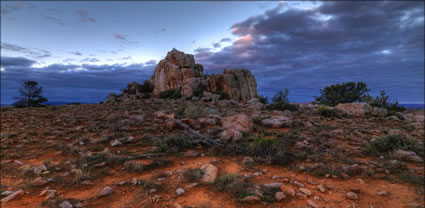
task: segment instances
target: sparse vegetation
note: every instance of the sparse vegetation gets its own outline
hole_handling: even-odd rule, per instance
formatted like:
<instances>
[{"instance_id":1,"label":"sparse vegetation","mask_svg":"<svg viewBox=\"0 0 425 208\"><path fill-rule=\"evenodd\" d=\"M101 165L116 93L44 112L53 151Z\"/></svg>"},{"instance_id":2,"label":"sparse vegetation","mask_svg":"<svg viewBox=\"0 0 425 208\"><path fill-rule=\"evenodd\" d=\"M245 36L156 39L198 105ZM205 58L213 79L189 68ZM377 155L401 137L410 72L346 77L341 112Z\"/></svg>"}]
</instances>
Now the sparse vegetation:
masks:
<instances>
[{"instance_id":1,"label":"sparse vegetation","mask_svg":"<svg viewBox=\"0 0 425 208\"><path fill-rule=\"evenodd\" d=\"M169 89L161 92L160 91L159 98L164 99L176 99L182 97L180 90L181 89Z\"/></svg>"},{"instance_id":2,"label":"sparse vegetation","mask_svg":"<svg viewBox=\"0 0 425 208\"><path fill-rule=\"evenodd\" d=\"M272 103L271 103L269 108L272 110L278 110L283 111L285 110L296 111L298 110L296 105L290 103L289 101L288 94L289 96L289 91L286 87L284 91L281 90L276 93L272 98Z\"/></svg>"},{"instance_id":3,"label":"sparse vegetation","mask_svg":"<svg viewBox=\"0 0 425 208\"><path fill-rule=\"evenodd\" d=\"M383 89L381 92L380 90L380 96L376 96L373 100L372 96L367 98L369 104L373 107L385 108L386 109L391 112L392 111L403 111L407 109L402 106L399 106L397 101L391 102L389 100L389 95L388 97Z\"/></svg>"},{"instance_id":4,"label":"sparse vegetation","mask_svg":"<svg viewBox=\"0 0 425 208\"><path fill-rule=\"evenodd\" d=\"M216 188L220 191L225 191L229 193L235 197L240 199L250 195L256 195L248 190L253 187L253 184L252 184L245 180L241 177L236 174L226 174L217 178L214 184Z\"/></svg>"},{"instance_id":5,"label":"sparse vegetation","mask_svg":"<svg viewBox=\"0 0 425 208\"><path fill-rule=\"evenodd\" d=\"M330 118L334 117L338 117L338 115L336 111L336 110L330 108L325 106L321 106L317 109L317 113L322 116Z\"/></svg>"},{"instance_id":6,"label":"sparse vegetation","mask_svg":"<svg viewBox=\"0 0 425 208\"><path fill-rule=\"evenodd\" d=\"M178 135L171 135L165 137L159 141L157 143L159 153L160 152L172 153L176 153L182 150L183 149L188 148L192 146L184 136Z\"/></svg>"},{"instance_id":7,"label":"sparse vegetation","mask_svg":"<svg viewBox=\"0 0 425 208\"><path fill-rule=\"evenodd\" d=\"M401 135L388 135L386 136L382 136L367 144L366 148L366 152L369 153L386 153L399 149L408 151L412 151L419 155L419 156L424 157L425 155L424 148L423 144L419 144L418 142L413 139L405 137Z\"/></svg>"},{"instance_id":8,"label":"sparse vegetation","mask_svg":"<svg viewBox=\"0 0 425 208\"><path fill-rule=\"evenodd\" d=\"M184 176L187 181L190 182L195 182L199 183L199 181L201 178L203 173L201 169L197 168L191 168L189 169L184 172Z\"/></svg>"}]
</instances>

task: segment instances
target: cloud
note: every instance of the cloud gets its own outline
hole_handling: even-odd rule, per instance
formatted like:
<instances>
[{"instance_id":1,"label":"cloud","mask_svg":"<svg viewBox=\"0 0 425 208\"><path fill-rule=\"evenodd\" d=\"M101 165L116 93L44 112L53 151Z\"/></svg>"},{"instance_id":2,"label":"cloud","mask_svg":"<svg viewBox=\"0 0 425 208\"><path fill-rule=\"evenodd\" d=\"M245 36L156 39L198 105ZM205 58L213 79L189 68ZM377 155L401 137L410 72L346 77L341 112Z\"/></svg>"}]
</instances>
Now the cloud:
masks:
<instances>
[{"instance_id":1,"label":"cloud","mask_svg":"<svg viewBox=\"0 0 425 208\"><path fill-rule=\"evenodd\" d=\"M130 56L126 57L120 58L120 60L129 60L133 58Z\"/></svg>"},{"instance_id":2,"label":"cloud","mask_svg":"<svg viewBox=\"0 0 425 208\"><path fill-rule=\"evenodd\" d=\"M88 11L82 10L78 10L77 12L76 10L77 17L78 17L80 22L85 22L92 23L96 22L96 19L92 17L90 17Z\"/></svg>"},{"instance_id":3,"label":"cloud","mask_svg":"<svg viewBox=\"0 0 425 208\"><path fill-rule=\"evenodd\" d=\"M216 48L220 48L221 46L221 44L219 43L213 43L213 47Z\"/></svg>"},{"instance_id":4,"label":"cloud","mask_svg":"<svg viewBox=\"0 0 425 208\"><path fill-rule=\"evenodd\" d=\"M164 28L162 28L160 29L156 31L155 30L155 34L162 33L166 32L166 29Z\"/></svg>"},{"instance_id":5,"label":"cloud","mask_svg":"<svg viewBox=\"0 0 425 208\"><path fill-rule=\"evenodd\" d=\"M45 96L51 101L82 102L96 103L100 101L104 101L110 92L118 92L130 82L135 81L140 83L152 76L155 65L135 64L126 65L122 64L103 65L81 64L83 65L67 64L53 64L43 67L37 68L30 65L31 63L35 63L35 61L17 57L2 57L2 67L6 68L1 73L1 81L2 85L1 92L1 100L3 104L8 103L13 103L12 97L17 95L17 91L24 81L29 80L35 80L43 87Z\"/></svg>"},{"instance_id":6,"label":"cloud","mask_svg":"<svg viewBox=\"0 0 425 208\"><path fill-rule=\"evenodd\" d=\"M86 59L82 59L80 62L80 63L87 62L92 62L92 63L96 62L100 62L98 59L94 58L84 58Z\"/></svg>"},{"instance_id":7,"label":"cloud","mask_svg":"<svg viewBox=\"0 0 425 208\"><path fill-rule=\"evenodd\" d=\"M68 52L71 54L78 56L82 56L83 54L82 53L77 51L72 51L74 52Z\"/></svg>"},{"instance_id":8,"label":"cloud","mask_svg":"<svg viewBox=\"0 0 425 208\"><path fill-rule=\"evenodd\" d=\"M113 34L113 38L114 38L118 40L122 43L131 44L136 44L139 42L135 41L132 41L128 40L127 35L123 34L115 33Z\"/></svg>"},{"instance_id":9,"label":"cloud","mask_svg":"<svg viewBox=\"0 0 425 208\"><path fill-rule=\"evenodd\" d=\"M155 65L157 63L156 60L150 60L144 63L146 65Z\"/></svg>"},{"instance_id":10,"label":"cloud","mask_svg":"<svg viewBox=\"0 0 425 208\"><path fill-rule=\"evenodd\" d=\"M222 42L230 42L233 40L230 38L223 38L219 41Z\"/></svg>"},{"instance_id":11,"label":"cloud","mask_svg":"<svg viewBox=\"0 0 425 208\"><path fill-rule=\"evenodd\" d=\"M1 65L3 68L14 67L29 67L36 63L37 62L23 57L3 57L2 55L1 60Z\"/></svg>"},{"instance_id":12,"label":"cloud","mask_svg":"<svg viewBox=\"0 0 425 208\"><path fill-rule=\"evenodd\" d=\"M231 28L233 34L236 38L232 45L228 46L217 52L213 52L214 45L208 48L199 48L194 51L197 62L205 66L206 71L213 72L221 71L225 68L249 68L256 76L260 93L271 95L279 89L289 88L293 99L297 101L307 101L319 93L319 89L331 84L346 81L364 81L376 92L385 89L389 95L402 101L424 101L424 58L424 23L423 19L424 9L424 2L354 2L326 1L314 8L305 10L292 8L283 9L282 4L275 8L267 11L262 15L250 17L243 21L233 24Z\"/></svg>"},{"instance_id":13,"label":"cloud","mask_svg":"<svg viewBox=\"0 0 425 208\"><path fill-rule=\"evenodd\" d=\"M28 48L13 44L2 42L1 45L1 49L6 51L10 51L23 54L32 58L40 59L50 57L51 55L51 53L49 51L45 50L32 48Z\"/></svg>"},{"instance_id":14,"label":"cloud","mask_svg":"<svg viewBox=\"0 0 425 208\"><path fill-rule=\"evenodd\" d=\"M17 11L23 8L24 8L24 2L20 1L12 3L10 3L8 2L3 4L2 2L2 7L0 11L0 12L2 12L0 13L5 15L10 13L13 12Z\"/></svg>"},{"instance_id":15,"label":"cloud","mask_svg":"<svg viewBox=\"0 0 425 208\"><path fill-rule=\"evenodd\" d=\"M67 24L62 21L62 20L52 16L45 16L44 18L47 20L51 21L57 24L63 26Z\"/></svg>"}]
</instances>

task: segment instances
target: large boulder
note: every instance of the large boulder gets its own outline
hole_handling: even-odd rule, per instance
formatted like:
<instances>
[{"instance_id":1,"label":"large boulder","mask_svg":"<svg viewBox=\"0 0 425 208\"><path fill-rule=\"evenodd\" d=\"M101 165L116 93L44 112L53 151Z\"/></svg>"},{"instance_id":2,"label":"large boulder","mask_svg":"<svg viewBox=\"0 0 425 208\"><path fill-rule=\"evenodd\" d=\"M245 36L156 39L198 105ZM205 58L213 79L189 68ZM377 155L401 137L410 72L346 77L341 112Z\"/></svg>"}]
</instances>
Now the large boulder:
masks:
<instances>
[{"instance_id":1,"label":"large boulder","mask_svg":"<svg viewBox=\"0 0 425 208\"><path fill-rule=\"evenodd\" d=\"M242 113L236 115L228 117L223 117L221 120L223 128L236 130L242 132L249 132L251 131L253 127L253 123L251 119L246 115Z\"/></svg>"},{"instance_id":2,"label":"large boulder","mask_svg":"<svg viewBox=\"0 0 425 208\"><path fill-rule=\"evenodd\" d=\"M242 101L245 102L258 97L257 86L255 78L249 70L245 69L225 69L223 75L220 74L210 77L210 84L212 92L224 92L228 94L230 98L240 102Z\"/></svg>"},{"instance_id":3,"label":"large boulder","mask_svg":"<svg viewBox=\"0 0 425 208\"><path fill-rule=\"evenodd\" d=\"M159 62L150 81L153 86L153 95L156 96L161 92L165 91L169 89L176 89L183 90L182 94L186 97L191 97L193 94L193 89L194 89L200 86L201 82L200 78L198 79L192 79L195 77L201 77L203 68L202 65L196 64L193 55L184 53L175 49L174 49L167 53L167 57Z\"/></svg>"},{"instance_id":4,"label":"large boulder","mask_svg":"<svg viewBox=\"0 0 425 208\"><path fill-rule=\"evenodd\" d=\"M388 115L388 110L384 108L374 107L370 113L373 116L380 117L384 117Z\"/></svg>"},{"instance_id":5,"label":"large boulder","mask_svg":"<svg viewBox=\"0 0 425 208\"><path fill-rule=\"evenodd\" d=\"M343 112L353 116L363 116L372 111L372 107L368 104L364 103L341 103L334 107L336 109Z\"/></svg>"},{"instance_id":6,"label":"large boulder","mask_svg":"<svg viewBox=\"0 0 425 208\"><path fill-rule=\"evenodd\" d=\"M195 90L205 90L214 93L225 93L229 95L229 98L241 102L245 102L253 98L258 98L256 79L248 69L225 69L223 74L208 76L203 75L203 66L195 63L193 55L184 53L175 49L168 52L166 58L160 61L157 66L152 77L151 77L150 82L153 87L153 96L158 96L159 93L170 89L175 89L180 90L182 95L187 98L194 96Z\"/></svg>"}]
</instances>

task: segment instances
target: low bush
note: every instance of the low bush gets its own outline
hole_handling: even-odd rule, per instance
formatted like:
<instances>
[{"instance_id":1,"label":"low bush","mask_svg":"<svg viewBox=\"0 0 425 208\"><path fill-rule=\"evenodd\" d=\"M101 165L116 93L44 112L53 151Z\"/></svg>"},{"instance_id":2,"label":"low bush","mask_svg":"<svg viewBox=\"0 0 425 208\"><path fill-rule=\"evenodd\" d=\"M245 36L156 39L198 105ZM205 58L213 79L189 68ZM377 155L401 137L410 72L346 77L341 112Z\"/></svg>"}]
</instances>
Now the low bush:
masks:
<instances>
[{"instance_id":1,"label":"low bush","mask_svg":"<svg viewBox=\"0 0 425 208\"><path fill-rule=\"evenodd\" d=\"M397 101L393 102L391 102L389 100L389 95L388 97L383 89L381 92L380 90L380 96L376 96L373 100L370 96L368 99L368 103L373 107L385 108L389 111L403 111L407 109L401 105L400 107Z\"/></svg>"},{"instance_id":2,"label":"low bush","mask_svg":"<svg viewBox=\"0 0 425 208\"><path fill-rule=\"evenodd\" d=\"M366 148L366 152L369 153L379 152L380 153L385 153L399 149L408 151L412 151L419 155L419 156L423 157L425 156L424 151L424 146L420 144L416 140L402 136L403 135L385 135L387 136L382 136L367 144Z\"/></svg>"},{"instance_id":3,"label":"low bush","mask_svg":"<svg viewBox=\"0 0 425 208\"><path fill-rule=\"evenodd\" d=\"M186 118L197 119L202 117L206 117L208 115L204 108L204 106L200 105L188 105L180 110L180 111L176 113L179 117Z\"/></svg>"},{"instance_id":4,"label":"low bush","mask_svg":"<svg viewBox=\"0 0 425 208\"><path fill-rule=\"evenodd\" d=\"M329 118L334 117L338 117L338 115L336 111L336 110L329 108L325 106L321 106L317 109L317 113L321 116L327 117Z\"/></svg>"},{"instance_id":5,"label":"low bush","mask_svg":"<svg viewBox=\"0 0 425 208\"><path fill-rule=\"evenodd\" d=\"M284 91L281 90L276 93L272 98L272 102L269 107L269 109L274 110L278 110L282 111L286 110L293 111L297 111L298 109L296 105L290 103L288 98L289 92L289 91L286 87Z\"/></svg>"},{"instance_id":6,"label":"low bush","mask_svg":"<svg viewBox=\"0 0 425 208\"><path fill-rule=\"evenodd\" d=\"M199 182L203 174L202 170L198 168L192 168L188 169L188 170L184 172L184 178L189 182Z\"/></svg>"},{"instance_id":7,"label":"low bush","mask_svg":"<svg viewBox=\"0 0 425 208\"><path fill-rule=\"evenodd\" d=\"M230 98L229 94L227 92L223 91L219 91L214 93L220 95L220 100L229 100Z\"/></svg>"},{"instance_id":8,"label":"low bush","mask_svg":"<svg viewBox=\"0 0 425 208\"><path fill-rule=\"evenodd\" d=\"M259 95L258 100L259 98L260 103L264 104L268 104L269 100L268 101L269 98L267 96Z\"/></svg>"},{"instance_id":9,"label":"low bush","mask_svg":"<svg viewBox=\"0 0 425 208\"><path fill-rule=\"evenodd\" d=\"M183 149L191 147L192 145L185 137L178 135L174 135L170 136L167 136L164 138L157 142L158 150L160 152L172 153L176 153L182 150Z\"/></svg>"},{"instance_id":10,"label":"low bush","mask_svg":"<svg viewBox=\"0 0 425 208\"><path fill-rule=\"evenodd\" d=\"M182 97L181 93L179 89L170 89L160 92L159 97L159 98L164 99L174 99Z\"/></svg>"},{"instance_id":11,"label":"low bush","mask_svg":"<svg viewBox=\"0 0 425 208\"><path fill-rule=\"evenodd\" d=\"M245 180L241 177L235 174L226 174L217 178L214 184L216 188L220 191L225 191L227 192L236 198L242 199L243 198L247 196L254 195L256 195L249 190L253 188L253 184L252 184Z\"/></svg>"}]
</instances>

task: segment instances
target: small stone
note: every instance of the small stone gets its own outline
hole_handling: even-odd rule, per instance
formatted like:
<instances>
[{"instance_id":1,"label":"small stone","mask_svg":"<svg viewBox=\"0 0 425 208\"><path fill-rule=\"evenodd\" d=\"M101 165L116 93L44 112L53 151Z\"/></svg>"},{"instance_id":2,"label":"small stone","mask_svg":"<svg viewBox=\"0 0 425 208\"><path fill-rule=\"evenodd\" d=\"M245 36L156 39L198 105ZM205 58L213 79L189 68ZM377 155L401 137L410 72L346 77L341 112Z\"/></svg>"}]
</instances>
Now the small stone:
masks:
<instances>
[{"instance_id":1,"label":"small stone","mask_svg":"<svg viewBox=\"0 0 425 208\"><path fill-rule=\"evenodd\" d=\"M294 182L294 186L295 185L302 188L302 187L306 186L305 185L295 180Z\"/></svg>"},{"instance_id":2,"label":"small stone","mask_svg":"<svg viewBox=\"0 0 425 208\"><path fill-rule=\"evenodd\" d=\"M184 155L186 157L195 157L199 156L199 152L198 152L194 150L189 150L185 152Z\"/></svg>"},{"instance_id":3,"label":"small stone","mask_svg":"<svg viewBox=\"0 0 425 208\"><path fill-rule=\"evenodd\" d=\"M242 161L242 165L244 166L250 163L254 162L253 158L249 157L244 157L244 159Z\"/></svg>"},{"instance_id":4,"label":"small stone","mask_svg":"<svg viewBox=\"0 0 425 208\"><path fill-rule=\"evenodd\" d=\"M33 186L42 186L48 183L48 181L40 177L39 177L35 179L31 182L32 187Z\"/></svg>"},{"instance_id":5,"label":"small stone","mask_svg":"<svg viewBox=\"0 0 425 208\"><path fill-rule=\"evenodd\" d=\"M18 166L22 166L24 164L22 162L18 160L14 160L14 165Z\"/></svg>"},{"instance_id":6,"label":"small stone","mask_svg":"<svg viewBox=\"0 0 425 208\"><path fill-rule=\"evenodd\" d=\"M278 201L280 201L286 197L284 193L282 192L276 192L275 195L275 199Z\"/></svg>"},{"instance_id":7,"label":"small stone","mask_svg":"<svg viewBox=\"0 0 425 208\"><path fill-rule=\"evenodd\" d=\"M253 175L258 176L262 175L264 173L260 172L254 172Z\"/></svg>"},{"instance_id":8,"label":"small stone","mask_svg":"<svg viewBox=\"0 0 425 208\"><path fill-rule=\"evenodd\" d=\"M296 193L295 190L288 186L282 185L281 184L280 189L284 194L294 197L295 197Z\"/></svg>"},{"instance_id":9,"label":"small stone","mask_svg":"<svg viewBox=\"0 0 425 208\"><path fill-rule=\"evenodd\" d=\"M4 196L9 195L13 193L13 191L10 191L6 190L8 191L3 191L1 194L1 196Z\"/></svg>"},{"instance_id":10,"label":"small stone","mask_svg":"<svg viewBox=\"0 0 425 208\"><path fill-rule=\"evenodd\" d=\"M110 186L106 186L98 195L98 197L101 197L112 194L114 190Z\"/></svg>"},{"instance_id":11,"label":"small stone","mask_svg":"<svg viewBox=\"0 0 425 208\"><path fill-rule=\"evenodd\" d=\"M122 144L119 140L115 139L115 140L110 143L110 144L112 147L122 145Z\"/></svg>"},{"instance_id":12,"label":"small stone","mask_svg":"<svg viewBox=\"0 0 425 208\"><path fill-rule=\"evenodd\" d=\"M325 193L326 191L326 186L323 184L321 184L317 186L317 188L320 192Z\"/></svg>"},{"instance_id":13,"label":"small stone","mask_svg":"<svg viewBox=\"0 0 425 208\"><path fill-rule=\"evenodd\" d=\"M24 191L22 189L17 191L16 191L10 194L6 197L2 199L1 200L2 203L5 203L19 196L24 195Z\"/></svg>"},{"instance_id":14,"label":"small stone","mask_svg":"<svg viewBox=\"0 0 425 208\"><path fill-rule=\"evenodd\" d=\"M315 202L311 200L307 200L307 203L309 207L315 208L319 208L319 207Z\"/></svg>"},{"instance_id":15,"label":"small stone","mask_svg":"<svg viewBox=\"0 0 425 208\"><path fill-rule=\"evenodd\" d=\"M179 188L176 190L176 194L179 196L185 193L184 189L183 188Z\"/></svg>"},{"instance_id":16,"label":"small stone","mask_svg":"<svg viewBox=\"0 0 425 208\"><path fill-rule=\"evenodd\" d=\"M347 192L346 195L347 198L353 200L357 200L358 199L358 195L356 193L352 192Z\"/></svg>"},{"instance_id":17,"label":"small stone","mask_svg":"<svg viewBox=\"0 0 425 208\"><path fill-rule=\"evenodd\" d=\"M135 138L132 136L131 136L127 138L127 142L130 142L134 140Z\"/></svg>"},{"instance_id":18,"label":"small stone","mask_svg":"<svg viewBox=\"0 0 425 208\"><path fill-rule=\"evenodd\" d=\"M81 203L77 203L75 206L75 207L80 208L84 207L85 206Z\"/></svg>"},{"instance_id":19,"label":"small stone","mask_svg":"<svg viewBox=\"0 0 425 208\"><path fill-rule=\"evenodd\" d=\"M240 201L242 202L249 203L253 203L261 201L261 198L257 196L248 196L244 198Z\"/></svg>"},{"instance_id":20,"label":"small stone","mask_svg":"<svg viewBox=\"0 0 425 208\"><path fill-rule=\"evenodd\" d=\"M155 189L150 189L149 192L151 194L157 192L157 190Z\"/></svg>"},{"instance_id":21,"label":"small stone","mask_svg":"<svg viewBox=\"0 0 425 208\"><path fill-rule=\"evenodd\" d=\"M356 179L356 183L360 184L364 184L364 181L361 179Z\"/></svg>"},{"instance_id":22,"label":"small stone","mask_svg":"<svg viewBox=\"0 0 425 208\"><path fill-rule=\"evenodd\" d=\"M282 183L270 183L268 184L263 184L263 187L266 188L278 188L284 184Z\"/></svg>"},{"instance_id":23,"label":"small stone","mask_svg":"<svg viewBox=\"0 0 425 208\"><path fill-rule=\"evenodd\" d=\"M181 204L177 203L175 203L174 206L176 208L184 208Z\"/></svg>"},{"instance_id":24,"label":"small stone","mask_svg":"<svg viewBox=\"0 0 425 208\"><path fill-rule=\"evenodd\" d=\"M72 208L73 206L70 202L66 201L63 201L59 206L59 208Z\"/></svg>"},{"instance_id":25,"label":"small stone","mask_svg":"<svg viewBox=\"0 0 425 208\"><path fill-rule=\"evenodd\" d=\"M380 191L376 193L378 194L376 195L381 196L387 196L388 194L388 192L383 190Z\"/></svg>"},{"instance_id":26,"label":"small stone","mask_svg":"<svg viewBox=\"0 0 425 208\"><path fill-rule=\"evenodd\" d=\"M205 164L200 167L200 168L203 172L203 177L202 175L201 181L205 183L214 183L217 176L218 170L219 169L215 166L211 164Z\"/></svg>"},{"instance_id":27,"label":"small stone","mask_svg":"<svg viewBox=\"0 0 425 208\"><path fill-rule=\"evenodd\" d=\"M308 196L309 196L313 193L311 191L305 188L300 188L300 190L299 188L300 192Z\"/></svg>"}]
</instances>

